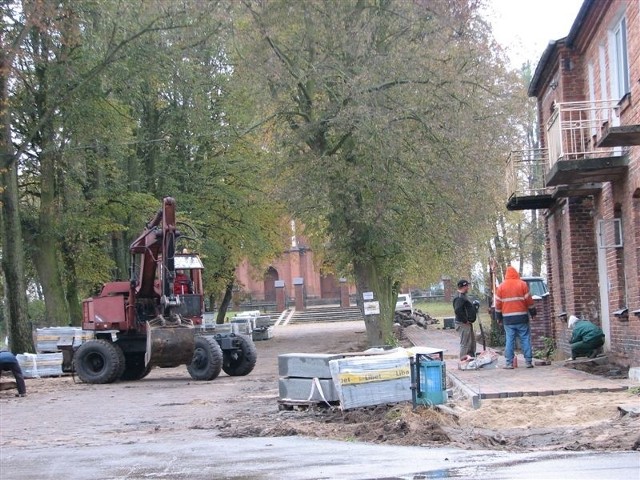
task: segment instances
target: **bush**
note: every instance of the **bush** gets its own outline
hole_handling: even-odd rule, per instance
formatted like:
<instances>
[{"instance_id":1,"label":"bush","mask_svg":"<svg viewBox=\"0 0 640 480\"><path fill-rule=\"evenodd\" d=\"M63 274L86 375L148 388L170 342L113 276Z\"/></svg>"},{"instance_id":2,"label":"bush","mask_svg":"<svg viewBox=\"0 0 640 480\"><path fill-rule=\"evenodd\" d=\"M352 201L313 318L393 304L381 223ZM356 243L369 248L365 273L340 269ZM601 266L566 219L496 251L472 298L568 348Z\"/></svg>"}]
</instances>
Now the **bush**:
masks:
<instances>
[{"instance_id":1,"label":"bush","mask_svg":"<svg viewBox=\"0 0 640 480\"><path fill-rule=\"evenodd\" d=\"M541 337L542 342L543 340L544 348L534 351L534 358L547 360L554 354L555 350L555 343L553 339L548 337Z\"/></svg>"}]
</instances>

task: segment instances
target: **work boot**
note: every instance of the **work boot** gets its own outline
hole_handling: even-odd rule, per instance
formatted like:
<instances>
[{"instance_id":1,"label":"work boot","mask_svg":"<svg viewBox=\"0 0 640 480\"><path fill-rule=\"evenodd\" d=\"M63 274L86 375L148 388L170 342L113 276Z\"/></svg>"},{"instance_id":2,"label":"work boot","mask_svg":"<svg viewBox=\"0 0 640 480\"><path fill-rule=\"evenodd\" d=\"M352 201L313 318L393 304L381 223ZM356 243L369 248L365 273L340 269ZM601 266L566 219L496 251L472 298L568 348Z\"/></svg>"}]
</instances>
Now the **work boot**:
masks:
<instances>
[{"instance_id":1,"label":"work boot","mask_svg":"<svg viewBox=\"0 0 640 480\"><path fill-rule=\"evenodd\" d=\"M532 368L534 367L532 363L533 362L527 362L526 364L526 368Z\"/></svg>"},{"instance_id":2,"label":"work boot","mask_svg":"<svg viewBox=\"0 0 640 480\"><path fill-rule=\"evenodd\" d=\"M514 369L514 366L510 364L506 364L504 368L505 369Z\"/></svg>"},{"instance_id":3,"label":"work boot","mask_svg":"<svg viewBox=\"0 0 640 480\"><path fill-rule=\"evenodd\" d=\"M589 354L588 358L591 359L595 358L597 355L599 350L595 349Z\"/></svg>"}]
</instances>

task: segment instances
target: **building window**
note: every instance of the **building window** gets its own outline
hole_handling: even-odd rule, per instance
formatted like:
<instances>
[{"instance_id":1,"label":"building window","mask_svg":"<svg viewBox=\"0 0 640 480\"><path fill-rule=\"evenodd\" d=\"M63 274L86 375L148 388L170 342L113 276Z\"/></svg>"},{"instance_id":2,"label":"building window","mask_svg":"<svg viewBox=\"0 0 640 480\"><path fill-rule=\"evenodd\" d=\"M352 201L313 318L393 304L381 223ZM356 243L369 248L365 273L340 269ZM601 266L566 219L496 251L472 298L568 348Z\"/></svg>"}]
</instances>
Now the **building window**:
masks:
<instances>
[{"instance_id":1,"label":"building window","mask_svg":"<svg viewBox=\"0 0 640 480\"><path fill-rule=\"evenodd\" d=\"M615 26L611 32L612 46L612 71L613 93L620 99L630 92L630 78L628 65L627 44L626 20L623 16Z\"/></svg>"}]
</instances>

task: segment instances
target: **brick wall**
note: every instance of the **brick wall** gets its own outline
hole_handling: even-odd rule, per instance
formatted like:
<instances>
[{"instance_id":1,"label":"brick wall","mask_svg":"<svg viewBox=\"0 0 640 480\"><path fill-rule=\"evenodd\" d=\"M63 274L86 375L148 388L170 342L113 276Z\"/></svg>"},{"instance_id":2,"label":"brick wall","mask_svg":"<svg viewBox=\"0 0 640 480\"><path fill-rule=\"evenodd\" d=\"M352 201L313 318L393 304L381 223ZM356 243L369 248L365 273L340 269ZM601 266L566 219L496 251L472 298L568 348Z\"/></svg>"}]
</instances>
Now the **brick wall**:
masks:
<instances>
[{"instance_id":1,"label":"brick wall","mask_svg":"<svg viewBox=\"0 0 640 480\"><path fill-rule=\"evenodd\" d=\"M603 188L595 197L575 198L559 201L547 214L547 240L548 282L551 294L551 328L559 350L568 355L570 333L558 316L561 312L583 316L599 324L608 316L609 354L613 361L632 366L640 366L640 318L630 313L640 308L640 145L628 149L629 166L628 173L617 180L603 183ZM623 14L627 25L628 59L632 92L620 105L621 124L626 125L640 124L640 0L617 0L613 2L594 1L575 38L556 42L555 52L548 60L539 83L538 101L540 129L544 145L547 145L545 127L554 103L589 99L589 65L593 75L594 97L598 100L612 99L612 83L610 62L612 30ZM624 246L598 251L597 220L618 218L622 221ZM598 253L606 255L601 275L606 275L609 312L601 312ZM613 312L627 306L630 316L617 318Z\"/></svg>"},{"instance_id":2,"label":"brick wall","mask_svg":"<svg viewBox=\"0 0 640 480\"><path fill-rule=\"evenodd\" d=\"M530 322L532 346L534 351L541 349L544 347L543 337L554 338L553 329L553 320L551 314L550 295L540 298L535 298L534 302L537 312L536 317Z\"/></svg>"}]
</instances>

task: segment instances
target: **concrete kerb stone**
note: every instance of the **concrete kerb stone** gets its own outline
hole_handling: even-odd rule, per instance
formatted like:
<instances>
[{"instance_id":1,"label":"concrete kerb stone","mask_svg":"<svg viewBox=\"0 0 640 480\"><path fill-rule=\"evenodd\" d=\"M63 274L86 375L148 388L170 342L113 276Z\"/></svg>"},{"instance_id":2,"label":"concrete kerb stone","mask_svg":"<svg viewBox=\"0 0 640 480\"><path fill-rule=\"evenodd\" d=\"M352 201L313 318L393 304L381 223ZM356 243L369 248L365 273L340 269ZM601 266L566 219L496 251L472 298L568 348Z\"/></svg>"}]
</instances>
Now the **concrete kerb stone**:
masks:
<instances>
[{"instance_id":1,"label":"concrete kerb stone","mask_svg":"<svg viewBox=\"0 0 640 480\"><path fill-rule=\"evenodd\" d=\"M465 396L471 400L472 408L476 409L480 408L481 404L481 395L469 387L463 382L453 375L452 375L447 372L447 377L451 382L453 384L454 388L462 392L464 396Z\"/></svg>"}]
</instances>

